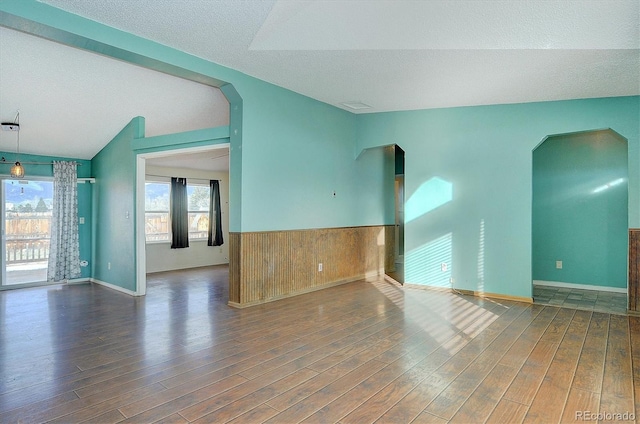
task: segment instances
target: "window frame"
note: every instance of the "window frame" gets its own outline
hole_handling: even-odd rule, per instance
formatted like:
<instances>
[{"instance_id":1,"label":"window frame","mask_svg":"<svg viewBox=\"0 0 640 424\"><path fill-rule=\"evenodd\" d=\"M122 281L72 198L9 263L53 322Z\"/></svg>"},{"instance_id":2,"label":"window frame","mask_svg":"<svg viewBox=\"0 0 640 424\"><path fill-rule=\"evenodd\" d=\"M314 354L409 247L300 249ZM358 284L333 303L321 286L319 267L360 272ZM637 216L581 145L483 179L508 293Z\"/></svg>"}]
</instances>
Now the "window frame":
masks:
<instances>
[{"instance_id":1,"label":"window frame","mask_svg":"<svg viewBox=\"0 0 640 424\"><path fill-rule=\"evenodd\" d=\"M187 177L187 193L190 187L205 187L209 193L208 194L209 198L207 210L195 210L187 209L188 216L193 213L201 214L205 214L205 215L209 220L210 202L210 189L209 184L205 184L204 182L196 183L190 183ZM193 232L189 230L189 241L208 241L208 228L204 233L204 237L191 238L192 233L202 233L202 231ZM203 181L205 180L193 179L199 181ZM191 223L190 219L188 223Z\"/></svg>"},{"instance_id":2,"label":"window frame","mask_svg":"<svg viewBox=\"0 0 640 424\"><path fill-rule=\"evenodd\" d=\"M162 210L147 210L146 207L146 201L145 201L145 244L156 244L171 243L171 236L170 211L170 207L166 211ZM147 224L147 213L159 213L166 214L167 218L168 227L167 232L167 239L157 240L148 240L147 237L148 236L146 222ZM145 178L145 200L146 200L146 185L149 184L166 184L168 189L169 197L171 192L170 184L169 180L165 179L161 179L156 177L157 178Z\"/></svg>"},{"instance_id":3,"label":"window frame","mask_svg":"<svg viewBox=\"0 0 640 424\"><path fill-rule=\"evenodd\" d=\"M146 210L146 203L145 205L145 244L170 244L172 236L171 230L170 207L167 211L157 210ZM147 240L146 223L146 219L148 213L166 213L167 215L168 226L167 239L165 240ZM146 188L146 184L153 183L166 184L168 187L169 196L171 196L170 177L150 176L146 176L145 181L145 190ZM191 178L192 182L189 182L190 178L186 176L187 180L187 190L190 187L205 187L208 191L210 188L208 180L195 178ZM195 232L189 231L189 242L208 242L208 232L204 232L203 237L192 237L192 234L197 233L202 233L202 231L197 231ZM187 210L188 216L193 213L204 214L209 219L210 203L210 198L207 210ZM146 198L146 190L145 192L145 200Z\"/></svg>"}]
</instances>

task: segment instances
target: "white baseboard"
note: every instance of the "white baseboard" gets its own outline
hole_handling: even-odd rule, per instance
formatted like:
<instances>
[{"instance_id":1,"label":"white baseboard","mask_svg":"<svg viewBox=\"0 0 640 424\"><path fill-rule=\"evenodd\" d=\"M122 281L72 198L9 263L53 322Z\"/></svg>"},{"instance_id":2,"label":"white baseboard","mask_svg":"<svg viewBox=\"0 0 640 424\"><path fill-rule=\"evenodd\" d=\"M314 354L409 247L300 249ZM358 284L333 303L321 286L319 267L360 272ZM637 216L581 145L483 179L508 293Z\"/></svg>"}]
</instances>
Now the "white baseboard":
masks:
<instances>
[{"instance_id":1,"label":"white baseboard","mask_svg":"<svg viewBox=\"0 0 640 424\"><path fill-rule=\"evenodd\" d=\"M619 293L627 293L627 288L619 288L603 286L586 285L582 284L560 282L537 280L533 280L533 285L553 287L564 288L580 289L584 290L603 291Z\"/></svg>"},{"instance_id":2,"label":"white baseboard","mask_svg":"<svg viewBox=\"0 0 640 424\"><path fill-rule=\"evenodd\" d=\"M71 285L75 284L90 283L91 281L91 279L87 277L83 278L79 278L66 280L66 284Z\"/></svg>"},{"instance_id":3,"label":"white baseboard","mask_svg":"<svg viewBox=\"0 0 640 424\"><path fill-rule=\"evenodd\" d=\"M123 288L119 286L109 283L93 278L90 279L90 281L99 285L101 285L114 290L127 294L131 296L139 296L137 293L128 289Z\"/></svg>"}]
</instances>

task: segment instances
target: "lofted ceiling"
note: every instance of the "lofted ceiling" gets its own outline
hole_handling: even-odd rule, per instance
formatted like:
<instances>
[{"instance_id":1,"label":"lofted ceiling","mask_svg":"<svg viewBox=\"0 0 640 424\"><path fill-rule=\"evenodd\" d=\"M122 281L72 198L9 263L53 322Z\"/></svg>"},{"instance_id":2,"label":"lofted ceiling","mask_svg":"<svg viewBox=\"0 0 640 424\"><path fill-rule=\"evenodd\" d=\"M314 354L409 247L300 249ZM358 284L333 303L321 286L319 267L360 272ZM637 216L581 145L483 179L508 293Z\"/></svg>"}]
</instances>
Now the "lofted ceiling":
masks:
<instances>
[{"instance_id":1,"label":"lofted ceiling","mask_svg":"<svg viewBox=\"0 0 640 424\"><path fill-rule=\"evenodd\" d=\"M0 27L0 119L4 122L13 122L20 111L20 150L25 153L90 159L118 134L120 130L136 116L145 116L146 137L228 124L228 103L219 89L178 78L92 53L69 47L9 29ZM15 151L17 142L16 133L0 131L0 151Z\"/></svg>"},{"instance_id":2,"label":"lofted ceiling","mask_svg":"<svg viewBox=\"0 0 640 424\"><path fill-rule=\"evenodd\" d=\"M166 156L150 158L146 160L146 165L168 168L182 168L205 171L229 172L229 147L222 147L214 146L212 149L195 153L170 154Z\"/></svg>"},{"instance_id":3,"label":"lofted ceiling","mask_svg":"<svg viewBox=\"0 0 640 424\"><path fill-rule=\"evenodd\" d=\"M458 0L339 0L335 1L247 0L40 0L52 6L173 47L355 113L633 95L640 94L640 2L636 0L530 0L526 1ZM217 90L4 29L0 29L0 118L5 122L19 107L22 116L24 151L92 158L134 115L146 116L148 135L213 126L229 118L216 109L224 100ZM10 150L11 142L1 133L0 150ZM143 93L132 98L124 97L123 92ZM82 139L75 144L70 141L76 134ZM134 86L125 86L128 80L135 81Z\"/></svg>"}]
</instances>

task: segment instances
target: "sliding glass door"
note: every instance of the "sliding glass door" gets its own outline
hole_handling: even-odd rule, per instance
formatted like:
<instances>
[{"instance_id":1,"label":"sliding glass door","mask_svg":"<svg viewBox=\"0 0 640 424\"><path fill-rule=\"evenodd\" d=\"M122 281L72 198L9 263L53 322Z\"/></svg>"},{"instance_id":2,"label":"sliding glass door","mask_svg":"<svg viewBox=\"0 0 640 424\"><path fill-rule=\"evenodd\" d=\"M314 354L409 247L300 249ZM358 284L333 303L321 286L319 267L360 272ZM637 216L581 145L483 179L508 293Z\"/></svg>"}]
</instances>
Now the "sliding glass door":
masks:
<instances>
[{"instance_id":1,"label":"sliding glass door","mask_svg":"<svg viewBox=\"0 0 640 424\"><path fill-rule=\"evenodd\" d=\"M0 215L2 219L1 225L2 231L1 255L2 269L0 284L3 288L17 287L21 285L29 284L46 283L49 250L53 192L53 182L40 180L8 180L2 180L1 189L2 199Z\"/></svg>"}]
</instances>

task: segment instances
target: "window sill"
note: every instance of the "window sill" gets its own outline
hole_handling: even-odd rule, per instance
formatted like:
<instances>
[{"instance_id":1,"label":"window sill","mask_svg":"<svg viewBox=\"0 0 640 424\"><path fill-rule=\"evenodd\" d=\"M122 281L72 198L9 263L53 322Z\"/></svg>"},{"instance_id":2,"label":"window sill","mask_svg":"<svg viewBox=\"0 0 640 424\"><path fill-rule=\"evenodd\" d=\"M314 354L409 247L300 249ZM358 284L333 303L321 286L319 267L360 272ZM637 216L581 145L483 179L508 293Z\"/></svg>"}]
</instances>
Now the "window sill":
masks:
<instances>
[{"instance_id":1,"label":"window sill","mask_svg":"<svg viewBox=\"0 0 640 424\"><path fill-rule=\"evenodd\" d=\"M170 245L172 241L146 241L145 244L148 245L158 245L165 244ZM207 239L191 239L190 238L189 243L205 243L209 240Z\"/></svg>"}]
</instances>

